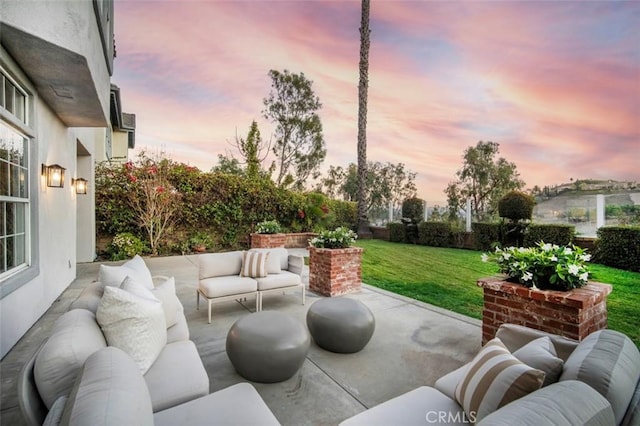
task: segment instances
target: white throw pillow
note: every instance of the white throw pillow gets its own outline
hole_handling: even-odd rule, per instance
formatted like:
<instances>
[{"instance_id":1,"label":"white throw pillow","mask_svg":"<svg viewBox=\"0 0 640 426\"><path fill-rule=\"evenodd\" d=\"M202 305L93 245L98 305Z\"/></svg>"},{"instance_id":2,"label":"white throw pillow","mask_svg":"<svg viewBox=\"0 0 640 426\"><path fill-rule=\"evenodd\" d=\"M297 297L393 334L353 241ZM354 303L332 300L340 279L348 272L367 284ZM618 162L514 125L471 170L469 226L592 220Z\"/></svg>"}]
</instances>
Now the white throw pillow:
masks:
<instances>
[{"instance_id":1,"label":"white throw pillow","mask_svg":"<svg viewBox=\"0 0 640 426\"><path fill-rule=\"evenodd\" d=\"M267 276L266 267L266 263L269 253L265 252L258 252L244 251L242 254L242 265L241 269L240 276L243 277L259 278Z\"/></svg>"},{"instance_id":2,"label":"white throw pillow","mask_svg":"<svg viewBox=\"0 0 640 426\"><path fill-rule=\"evenodd\" d=\"M486 344L471 362L468 370L456 388L455 395L457 401L463 408L469 418L477 422L501 407L540 388L544 379L544 372L530 367L515 358L497 337Z\"/></svg>"},{"instance_id":3,"label":"white throw pillow","mask_svg":"<svg viewBox=\"0 0 640 426\"><path fill-rule=\"evenodd\" d=\"M100 265L98 280L106 286L112 286L119 287L127 275L128 276L143 284L146 288L151 289L154 287L152 276L144 261L140 256L136 255L134 258L120 266L116 266Z\"/></svg>"},{"instance_id":4,"label":"white throw pillow","mask_svg":"<svg viewBox=\"0 0 640 426\"><path fill-rule=\"evenodd\" d=\"M282 271L281 250L285 250L258 248L254 248L249 251L254 252L268 253L269 255L266 260L266 274L280 274Z\"/></svg>"},{"instance_id":5,"label":"white throw pillow","mask_svg":"<svg viewBox=\"0 0 640 426\"><path fill-rule=\"evenodd\" d=\"M131 356L144 375L154 362L166 344L167 338L165 314L161 302L135 295L117 287L107 286L96 313L96 318L105 336L108 345L119 348Z\"/></svg>"},{"instance_id":6,"label":"white throw pillow","mask_svg":"<svg viewBox=\"0 0 640 426\"><path fill-rule=\"evenodd\" d=\"M562 372L564 363L562 359L558 358L556 352L555 348L551 340L547 335L534 340L517 350L513 352L513 356L531 367L545 372L545 379L542 386L546 386L553 383L557 382Z\"/></svg>"},{"instance_id":7,"label":"white throw pillow","mask_svg":"<svg viewBox=\"0 0 640 426\"><path fill-rule=\"evenodd\" d=\"M170 277L161 284L155 287L151 292L157 299L161 301L165 314L166 326L169 328L176 324L178 319L178 312L180 309L181 304L176 294L175 281L174 277Z\"/></svg>"}]
</instances>

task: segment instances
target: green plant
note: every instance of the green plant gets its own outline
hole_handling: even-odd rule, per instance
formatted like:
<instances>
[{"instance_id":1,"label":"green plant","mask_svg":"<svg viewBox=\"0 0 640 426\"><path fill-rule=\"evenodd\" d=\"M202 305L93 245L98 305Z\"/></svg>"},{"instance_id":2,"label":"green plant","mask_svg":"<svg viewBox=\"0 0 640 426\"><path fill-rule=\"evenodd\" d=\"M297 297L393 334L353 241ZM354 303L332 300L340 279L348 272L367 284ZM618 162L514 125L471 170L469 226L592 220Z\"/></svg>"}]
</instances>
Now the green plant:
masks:
<instances>
[{"instance_id":1,"label":"green plant","mask_svg":"<svg viewBox=\"0 0 640 426\"><path fill-rule=\"evenodd\" d=\"M598 238L596 242L595 257L596 261L603 264L631 271L636 271L640 272L640 227L636 226L608 226L598 229L597 234Z\"/></svg>"},{"instance_id":2,"label":"green plant","mask_svg":"<svg viewBox=\"0 0 640 426\"><path fill-rule=\"evenodd\" d=\"M545 289L568 290L584 286L589 278L589 271L585 263L589 261L591 257L584 249L574 246L568 247L541 242L535 247L509 247L505 249L496 248L494 252L489 254L485 253L481 256L484 262L492 261L499 265L500 272L507 274L513 280L529 287Z\"/></svg>"},{"instance_id":3,"label":"green plant","mask_svg":"<svg viewBox=\"0 0 640 426\"><path fill-rule=\"evenodd\" d=\"M446 222L423 222L418 225L418 243L424 245L440 247L447 247L451 245L452 241L452 236L451 225Z\"/></svg>"},{"instance_id":4,"label":"green plant","mask_svg":"<svg viewBox=\"0 0 640 426\"><path fill-rule=\"evenodd\" d=\"M275 234L281 232L281 227L277 220L270 220L261 222L256 225L256 233L263 234Z\"/></svg>"},{"instance_id":5,"label":"green plant","mask_svg":"<svg viewBox=\"0 0 640 426\"><path fill-rule=\"evenodd\" d=\"M398 242L400 243L405 242L406 238L405 226L401 223L396 222L387 223L386 227L389 231L389 238L391 242Z\"/></svg>"},{"instance_id":6,"label":"green plant","mask_svg":"<svg viewBox=\"0 0 640 426\"><path fill-rule=\"evenodd\" d=\"M355 242L357 238L357 234L348 228L343 227L339 227L334 230L326 230L322 231L315 237L309 241L310 245L317 248L326 248L333 249L346 248L352 246Z\"/></svg>"},{"instance_id":7,"label":"green plant","mask_svg":"<svg viewBox=\"0 0 640 426\"><path fill-rule=\"evenodd\" d=\"M144 243L141 239L129 232L121 233L115 235L110 245L109 250L110 256L112 260L122 260L132 258L136 255L142 254L146 251L146 247Z\"/></svg>"},{"instance_id":8,"label":"green plant","mask_svg":"<svg viewBox=\"0 0 640 426\"><path fill-rule=\"evenodd\" d=\"M528 247L535 246L538 242L543 241L553 244L562 245L568 245L572 243L575 232L575 226L571 225L536 224L529 224L524 234L524 238L523 245Z\"/></svg>"},{"instance_id":9,"label":"green plant","mask_svg":"<svg viewBox=\"0 0 640 426\"><path fill-rule=\"evenodd\" d=\"M485 251L490 250L497 245L501 244L503 240L503 236L504 232L502 223L495 223L475 222L471 224L475 239L475 245L477 249Z\"/></svg>"},{"instance_id":10,"label":"green plant","mask_svg":"<svg viewBox=\"0 0 640 426\"><path fill-rule=\"evenodd\" d=\"M423 220L424 216L424 200L416 197L412 197L404 200L402 204L402 215L403 219L408 219L410 223L417 224Z\"/></svg>"},{"instance_id":11,"label":"green plant","mask_svg":"<svg viewBox=\"0 0 640 426\"><path fill-rule=\"evenodd\" d=\"M211 248L213 244L213 239L206 233L202 232L198 232L188 239L188 246L190 249L198 251L203 249L205 250Z\"/></svg>"},{"instance_id":12,"label":"green plant","mask_svg":"<svg viewBox=\"0 0 640 426\"><path fill-rule=\"evenodd\" d=\"M520 191L511 191L499 200L498 205L499 216L510 220L517 223L522 220L530 220L532 216L535 201L533 197Z\"/></svg>"}]
</instances>

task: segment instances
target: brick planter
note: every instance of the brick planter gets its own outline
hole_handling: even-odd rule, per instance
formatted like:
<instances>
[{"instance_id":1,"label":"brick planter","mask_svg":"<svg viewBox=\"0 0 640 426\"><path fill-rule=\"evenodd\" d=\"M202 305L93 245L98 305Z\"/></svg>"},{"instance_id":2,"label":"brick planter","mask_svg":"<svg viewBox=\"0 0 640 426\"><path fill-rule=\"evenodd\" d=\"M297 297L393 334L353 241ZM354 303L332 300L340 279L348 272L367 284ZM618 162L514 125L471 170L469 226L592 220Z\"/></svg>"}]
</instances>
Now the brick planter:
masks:
<instances>
[{"instance_id":1,"label":"brick planter","mask_svg":"<svg viewBox=\"0 0 640 426\"><path fill-rule=\"evenodd\" d=\"M491 277L478 280L477 285L483 288L484 296L484 301L482 325L482 344L493 338L499 326L504 323L513 323L578 340L582 339L593 332L607 327L607 310L606 305L607 297L612 291L612 285L592 282L581 288L569 291L535 290L526 287L520 284L504 281L503 277Z\"/></svg>"},{"instance_id":2,"label":"brick planter","mask_svg":"<svg viewBox=\"0 0 640 426\"><path fill-rule=\"evenodd\" d=\"M251 233L251 248L272 248L285 247L286 238L286 234L282 233L274 234L265 234Z\"/></svg>"},{"instance_id":3,"label":"brick planter","mask_svg":"<svg viewBox=\"0 0 640 426\"><path fill-rule=\"evenodd\" d=\"M358 247L352 247L341 249L330 249L309 247L310 256L309 263L309 290L324 296L333 297L353 292L360 291L362 282L361 263L363 249Z\"/></svg>"}]
</instances>

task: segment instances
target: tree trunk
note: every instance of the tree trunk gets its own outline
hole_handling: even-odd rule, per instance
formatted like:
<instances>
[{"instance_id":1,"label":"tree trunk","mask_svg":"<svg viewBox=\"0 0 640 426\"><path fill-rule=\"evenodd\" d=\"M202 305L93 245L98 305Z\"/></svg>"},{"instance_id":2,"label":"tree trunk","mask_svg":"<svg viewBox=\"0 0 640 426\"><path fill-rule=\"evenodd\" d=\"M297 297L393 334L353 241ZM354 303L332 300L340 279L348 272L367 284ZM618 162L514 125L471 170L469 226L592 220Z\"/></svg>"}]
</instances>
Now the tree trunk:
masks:
<instances>
[{"instance_id":1,"label":"tree trunk","mask_svg":"<svg viewBox=\"0 0 640 426\"><path fill-rule=\"evenodd\" d=\"M358 143L357 147L358 165L358 234L360 238L371 238L372 236L369 226L366 207L367 203L366 197L367 191L366 185L367 167L367 158L366 154L367 148L366 136L367 114L368 88L369 51L370 43L370 31L369 26L370 4L370 0L362 0L360 39L359 83L358 94L359 98L358 121Z\"/></svg>"}]
</instances>

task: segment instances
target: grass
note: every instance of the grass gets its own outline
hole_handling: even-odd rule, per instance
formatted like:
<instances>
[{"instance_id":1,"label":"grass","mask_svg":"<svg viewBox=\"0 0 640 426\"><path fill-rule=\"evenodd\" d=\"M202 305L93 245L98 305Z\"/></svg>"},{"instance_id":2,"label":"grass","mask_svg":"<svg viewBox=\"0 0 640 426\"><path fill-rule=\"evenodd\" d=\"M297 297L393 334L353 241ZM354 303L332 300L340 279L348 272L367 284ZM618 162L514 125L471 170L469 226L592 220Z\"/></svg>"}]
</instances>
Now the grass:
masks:
<instances>
[{"instance_id":1,"label":"grass","mask_svg":"<svg viewBox=\"0 0 640 426\"><path fill-rule=\"evenodd\" d=\"M457 249L432 247L394 243L378 240L361 240L356 244L365 249L362 262L362 275L364 283L475 318L480 319L483 305L483 291L475 284L479 278L494 275L498 272L497 265L481 262L481 252ZM596 264L589 264L593 281L613 284L613 291L608 298L608 327L625 333L640 347L640 273L625 271Z\"/></svg>"}]
</instances>

